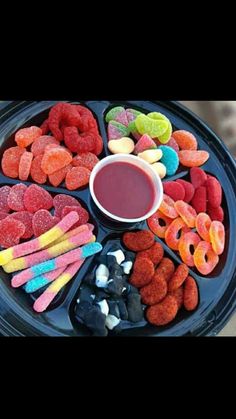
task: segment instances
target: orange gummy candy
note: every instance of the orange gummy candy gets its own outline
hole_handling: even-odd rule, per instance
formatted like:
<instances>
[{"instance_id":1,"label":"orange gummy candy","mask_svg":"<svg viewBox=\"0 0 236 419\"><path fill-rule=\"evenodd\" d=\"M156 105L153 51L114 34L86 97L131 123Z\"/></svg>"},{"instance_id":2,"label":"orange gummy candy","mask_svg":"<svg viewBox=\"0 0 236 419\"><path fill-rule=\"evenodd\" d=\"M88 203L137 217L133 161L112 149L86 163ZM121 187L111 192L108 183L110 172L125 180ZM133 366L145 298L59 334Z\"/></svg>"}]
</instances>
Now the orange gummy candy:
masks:
<instances>
[{"instance_id":1,"label":"orange gummy candy","mask_svg":"<svg viewBox=\"0 0 236 419\"><path fill-rule=\"evenodd\" d=\"M63 181L65 178L67 173L72 169L72 165L70 164L50 175L49 176L49 182L55 187L59 186Z\"/></svg>"},{"instance_id":2,"label":"orange gummy candy","mask_svg":"<svg viewBox=\"0 0 236 419\"><path fill-rule=\"evenodd\" d=\"M193 255L191 252L191 246L193 246L195 251L198 245L201 240L197 233L191 232L187 232L189 233L184 234L179 241L179 244L178 249L182 260L187 266L192 267L195 265Z\"/></svg>"},{"instance_id":3,"label":"orange gummy candy","mask_svg":"<svg viewBox=\"0 0 236 419\"><path fill-rule=\"evenodd\" d=\"M43 154L42 154L35 157L32 162L31 167L30 173L32 178L36 183L43 184L47 181L47 176L43 171L41 167L41 163L43 158Z\"/></svg>"},{"instance_id":4,"label":"orange gummy candy","mask_svg":"<svg viewBox=\"0 0 236 419\"><path fill-rule=\"evenodd\" d=\"M191 230L186 225L180 216L174 220L172 222L168 227L165 234L165 240L167 245L173 250L178 250L179 242L180 238L178 238L180 230L181 232L181 236L185 233L189 232Z\"/></svg>"},{"instance_id":5,"label":"orange gummy candy","mask_svg":"<svg viewBox=\"0 0 236 419\"><path fill-rule=\"evenodd\" d=\"M213 250L214 250L217 255L221 255L223 253L225 245L225 230L224 226L221 222L217 221L213 221L211 224L209 231L210 240L212 245Z\"/></svg>"},{"instance_id":6,"label":"orange gummy candy","mask_svg":"<svg viewBox=\"0 0 236 419\"><path fill-rule=\"evenodd\" d=\"M15 147L11 147L6 150L3 154L2 160L1 164L4 175L8 176L11 178L17 178L19 175L19 165L21 157L25 151L26 150L20 147L16 146Z\"/></svg>"},{"instance_id":7,"label":"orange gummy candy","mask_svg":"<svg viewBox=\"0 0 236 419\"><path fill-rule=\"evenodd\" d=\"M159 211L158 211L150 217L147 221L147 223L149 228L154 234L160 238L165 238L165 233L169 225L172 223L173 219L170 218L166 216Z\"/></svg>"},{"instance_id":8,"label":"orange gummy candy","mask_svg":"<svg viewBox=\"0 0 236 419\"><path fill-rule=\"evenodd\" d=\"M177 213L175 208L174 205L175 204L174 200L167 195L163 194L163 200L160 206L159 210L166 216L172 219L174 219L178 217L178 213Z\"/></svg>"},{"instance_id":9,"label":"orange gummy candy","mask_svg":"<svg viewBox=\"0 0 236 419\"><path fill-rule=\"evenodd\" d=\"M219 262L219 257L214 251L212 248L211 244L205 241L200 241L194 253L194 263L199 272L204 275L207 275L211 273Z\"/></svg>"},{"instance_id":10,"label":"orange gummy candy","mask_svg":"<svg viewBox=\"0 0 236 419\"><path fill-rule=\"evenodd\" d=\"M209 231L211 224L211 219L208 214L204 213L199 213L196 218L196 227L197 231L201 238L205 241L210 242L210 238Z\"/></svg>"},{"instance_id":11,"label":"orange gummy candy","mask_svg":"<svg viewBox=\"0 0 236 419\"><path fill-rule=\"evenodd\" d=\"M177 212L183 220L188 227L193 228L195 227L195 222L197 214L194 208L190 206L190 205L183 201L176 201L174 204L174 206Z\"/></svg>"},{"instance_id":12,"label":"orange gummy candy","mask_svg":"<svg viewBox=\"0 0 236 419\"><path fill-rule=\"evenodd\" d=\"M91 172L86 168L84 167L74 167L67 173L65 182L66 184L67 189L71 190L75 190L79 188L88 184Z\"/></svg>"},{"instance_id":13,"label":"orange gummy candy","mask_svg":"<svg viewBox=\"0 0 236 419\"><path fill-rule=\"evenodd\" d=\"M188 131L184 130L179 130L172 133L172 137L174 138L178 145L180 149L185 150L197 150L197 141L194 135Z\"/></svg>"},{"instance_id":14,"label":"orange gummy candy","mask_svg":"<svg viewBox=\"0 0 236 419\"><path fill-rule=\"evenodd\" d=\"M208 160L210 156L208 152L206 151L183 150L178 152L178 154L180 162L183 166L190 167L198 167L203 165Z\"/></svg>"},{"instance_id":15,"label":"orange gummy candy","mask_svg":"<svg viewBox=\"0 0 236 419\"><path fill-rule=\"evenodd\" d=\"M70 164L72 160L72 156L71 155L67 150L62 147L54 147L46 150L43 156L42 162L41 163L41 167L45 174L46 174L50 175L59 170Z\"/></svg>"},{"instance_id":16,"label":"orange gummy candy","mask_svg":"<svg viewBox=\"0 0 236 419\"><path fill-rule=\"evenodd\" d=\"M30 172L32 162L33 158L33 154L31 152L25 151L21 157L19 165L19 178L20 180L25 181L28 179Z\"/></svg>"},{"instance_id":17,"label":"orange gummy candy","mask_svg":"<svg viewBox=\"0 0 236 419\"><path fill-rule=\"evenodd\" d=\"M18 146L23 147L21 148L26 147L33 143L34 141L35 140L42 135L42 129L36 126L31 126L31 127L20 129L15 135L15 140Z\"/></svg>"}]
</instances>

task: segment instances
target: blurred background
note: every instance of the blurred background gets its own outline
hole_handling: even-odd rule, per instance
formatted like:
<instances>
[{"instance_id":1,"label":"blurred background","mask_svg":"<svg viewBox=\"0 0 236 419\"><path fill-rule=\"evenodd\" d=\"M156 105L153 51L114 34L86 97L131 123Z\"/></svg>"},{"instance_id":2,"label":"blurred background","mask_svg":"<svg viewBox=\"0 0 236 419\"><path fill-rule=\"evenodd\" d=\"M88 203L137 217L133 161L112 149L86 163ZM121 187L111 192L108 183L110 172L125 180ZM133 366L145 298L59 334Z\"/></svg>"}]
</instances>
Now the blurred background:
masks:
<instances>
[{"instance_id":1,"label":"blurred background","mask_svg":"<svg viewBox=\"0 0 236 419\"><path fill-rule=\"evenodd\" d=\"M236 101L179 101L184 105L202 118L219 136L226 144L230 150L232 154L236 157Z\"/></svg>"}]
</instances>

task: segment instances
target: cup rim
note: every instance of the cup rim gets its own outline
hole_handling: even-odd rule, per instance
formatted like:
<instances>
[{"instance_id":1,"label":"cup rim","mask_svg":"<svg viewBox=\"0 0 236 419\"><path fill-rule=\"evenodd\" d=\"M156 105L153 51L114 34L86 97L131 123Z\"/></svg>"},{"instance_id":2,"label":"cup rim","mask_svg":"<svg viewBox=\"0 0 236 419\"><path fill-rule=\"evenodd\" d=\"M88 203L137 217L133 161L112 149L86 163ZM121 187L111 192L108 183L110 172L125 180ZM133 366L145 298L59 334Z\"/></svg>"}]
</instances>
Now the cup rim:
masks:
<instances>
[{"instance_id":1,"label":"cup rim","mask_svg":"<svg viewBox=\"0 0 236 419\"><path fill-rule=\"evenodd\" d=\"M108 156L99 161L93 169L90 176L89 185L90 193L94 202L99 209L103 213L108 217L116 221L124 223L132 223L144 221L154 214L159 208L163 198L163 187L161 179L157 173L153 169L150 164L136 156L132 155L124 154L119 153L114 155ZM120 217L111 213L103 207L97 199L94 190L94 180L98 172L99 172L100 166L104 166L104 162L108 164L110 162L114 162L121 158L125 158L126 160L130 160L130 162L142 162L142 166L146 166L147 171L151 171L155 179L154 185L158 187L159 197L155 205L150 209L148 213L147 213L141 217L137 218L126 218Z\"/></svg>"}]
</instances>

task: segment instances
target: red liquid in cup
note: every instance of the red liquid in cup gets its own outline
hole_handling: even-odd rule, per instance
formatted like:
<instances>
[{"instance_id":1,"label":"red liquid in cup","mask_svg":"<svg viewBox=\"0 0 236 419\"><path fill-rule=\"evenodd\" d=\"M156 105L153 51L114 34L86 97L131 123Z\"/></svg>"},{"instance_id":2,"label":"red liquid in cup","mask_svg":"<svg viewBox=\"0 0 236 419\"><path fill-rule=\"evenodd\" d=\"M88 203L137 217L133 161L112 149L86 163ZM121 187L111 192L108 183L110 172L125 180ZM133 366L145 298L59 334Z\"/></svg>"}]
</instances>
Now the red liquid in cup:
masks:
<instances>
[{"instance_id":1,"label":"red liquid in cup","mask_svg":"<svg viewBox=\"0 0 236 419\"><path fill-rule=\"evenodd\" d=\"M154 203L156 193L155 192L155 188L151 178L145 173L145 171L134 165L126 162L115 162L103 167L97 174L94 180L94 193L101 206L112 214L122 218L126 218L129 219L142 217L150 211Z\"/></svg>"}]
</instances>

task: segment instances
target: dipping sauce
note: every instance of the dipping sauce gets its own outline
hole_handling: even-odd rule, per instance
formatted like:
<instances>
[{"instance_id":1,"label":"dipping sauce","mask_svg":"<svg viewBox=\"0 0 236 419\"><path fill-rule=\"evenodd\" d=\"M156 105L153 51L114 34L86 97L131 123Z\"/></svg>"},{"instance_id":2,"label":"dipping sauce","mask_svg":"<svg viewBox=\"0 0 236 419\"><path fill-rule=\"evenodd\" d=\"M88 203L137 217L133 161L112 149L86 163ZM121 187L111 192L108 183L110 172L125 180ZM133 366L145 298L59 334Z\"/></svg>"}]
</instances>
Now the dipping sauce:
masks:
<instances>
[{"instance_id":1,"label":"dipping sauce","mask_svg":"<svg viewBox=\"0 0 236 419\"><path fill-rule=\"evenodd\" d=\"M155 198L155 190L154 185L150 177L145 172L145 171L133 164L125 162L115 162L107 165L98 172L94 180L94 193L101 206L112 214L120 217L129 219L142 217L150 211L153 205Z\"/></svg>"}]
</instances>

